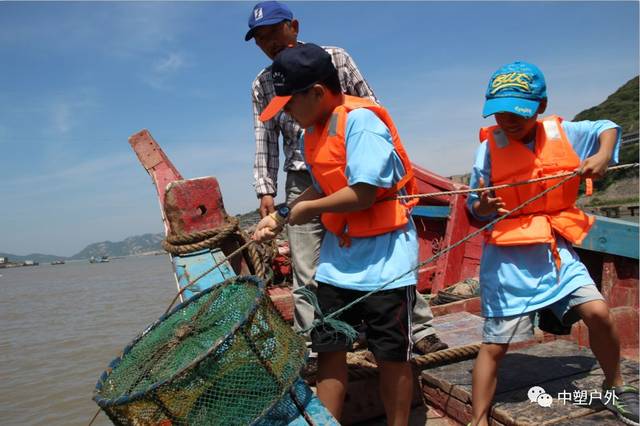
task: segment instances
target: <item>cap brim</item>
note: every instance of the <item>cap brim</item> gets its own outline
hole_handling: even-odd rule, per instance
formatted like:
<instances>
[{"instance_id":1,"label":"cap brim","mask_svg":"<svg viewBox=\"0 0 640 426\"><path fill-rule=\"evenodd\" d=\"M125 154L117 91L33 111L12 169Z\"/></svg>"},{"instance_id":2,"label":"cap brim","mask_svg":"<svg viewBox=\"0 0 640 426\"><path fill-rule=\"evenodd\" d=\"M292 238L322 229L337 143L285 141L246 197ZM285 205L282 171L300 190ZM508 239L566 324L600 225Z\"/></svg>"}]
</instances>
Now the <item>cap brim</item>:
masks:
<instances>
[{"instance_id":1,"label":"cap brim","mask_svg":"<svg viewBox=\"0 0 640 426\"><path fill-rule=\"evenodd\" d=\"M512 97L502 97L500 98L494 98L486 100L483 110L483 116L486 117L498 113L504 113L504 112L516 114L526 118L531 118L537 113L540 102L540 100L534 100Z\"/></svg>"},{"instance_id":2,"label":"cap brim","mask_svg":"<svg viewBox=\"0 0 640 426\"><path fill-rule=\"evenodd\" d=\"M275 116L289 101L293 95L289 95L287 96L277 96L273 98L267 106L261 113L259 117L260 121L264 122L269 120Z\"/></svg>"},{"instance_id":3,"label":"cap brim","mask_svg":"<svg viewBox=\"0 0 640 426\"><path fill-rule=\"evenodd\" d=\"M266 19L257 24L246 33L245 37L245 41L248 41L254 37L254 33L256 29L262 26L270 25L279 23L285 20L287 20L287 18L279 17L274 17L276 18Z\"/></svg>"}]
</instances>

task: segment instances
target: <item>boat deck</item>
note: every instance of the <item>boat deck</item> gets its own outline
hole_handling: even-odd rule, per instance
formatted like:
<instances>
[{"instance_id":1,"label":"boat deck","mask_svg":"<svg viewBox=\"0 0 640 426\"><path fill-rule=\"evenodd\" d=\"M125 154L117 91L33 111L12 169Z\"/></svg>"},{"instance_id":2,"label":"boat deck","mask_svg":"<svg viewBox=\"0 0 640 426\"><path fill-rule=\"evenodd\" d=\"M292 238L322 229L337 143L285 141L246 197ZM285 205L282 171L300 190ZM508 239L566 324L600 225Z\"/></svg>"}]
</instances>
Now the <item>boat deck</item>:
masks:
<instances>
[{"instance_id":1,"label":"boat deck","mask_svg":"<svg viewBox=\"0 0 640 426\"><path fill-rule=\"evenodd\" d=\"M599 393L604 375L590 349L581 347L570 341L560 339L541 344L544 337L538 329L536 336L529 341L514 345L501 364L492 414L492 424L520 426L528 425L611 424L621 424L599 401L606 396ZM471 420L471 374L475 358L426 369L418 373L417 390L409 425L450 426L460 424L466 425ZM362 378L351 377L344 410L347 415L342 424L367 425L385 425L384 411L377 395L378 389L377 376L369 374ZM456 312L435 317L433 324L440 338L453 348L481 342L482 318L467 312ZM622 360L622 372L626 382L637 385L639 381L637 357ZM543 407L528 399L528 390L535 385L541 387L553 398L551 407ZM587 400L580 400L585 394Z\"/></svg>"},{"instance_id":2,"label":"boat deck","mask_svg":"<svg viewBox=\"0 0 640 426\"><path fill-rule=\"evenodd\" d=\"M595 424L622 424L600 404L606 395L600 393L604 375L591 351L564 340L557 340L552 342L535 345L509 352L500 366L496 393L491 416L494 425L536 425ZM421 387L427 402L438 408L457 421L467 424L471 417L471 376L474 360L468 360L423 371L420 376ZM638 362L623 358L621 365L623 377L627 383L638 385ZM541 386L552 398L551 407L545 407L529 400L527 391L534 386Z\"/></svg>"}]
</instances>

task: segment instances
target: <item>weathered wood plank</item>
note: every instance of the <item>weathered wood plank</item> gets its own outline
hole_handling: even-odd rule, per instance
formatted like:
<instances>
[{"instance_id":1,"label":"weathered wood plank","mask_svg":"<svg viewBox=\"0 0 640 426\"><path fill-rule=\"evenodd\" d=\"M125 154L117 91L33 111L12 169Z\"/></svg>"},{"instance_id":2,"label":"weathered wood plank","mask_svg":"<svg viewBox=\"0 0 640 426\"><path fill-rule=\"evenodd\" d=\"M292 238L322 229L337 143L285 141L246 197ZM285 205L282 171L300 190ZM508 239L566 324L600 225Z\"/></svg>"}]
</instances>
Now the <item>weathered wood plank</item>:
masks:
<instances>
[{"instance_id":1,"label":"weathered wood plank","mask_svg":"<svg viewBox=\"0 0 640 426\"><path fill-rule=\"evenodd\" d=\"M595 392L600 391L605 376L590 350L581 348L570 342L558 340L553 342L537 345L509 353L501 364L498 375L498 384L492 412L493 419L498 423L509 425L544 424L554 424L571 421L576 422L575 418L582 418L604 409L600 403ZM444 410L459 421L467 423L470 419L471 385L471 376L474 360L468 360L423 371L421 378L423 391L429 402ZM542 407L536 402L531 402L528 397L528 390L534 386L540 386L553 398L551 407ZM638 383L638 363L624 359L621 364L621 372L628 383ZM575 405L574 392L581 392L596 396L590 405ZM561 395L565 396L565 401L558 400ZM608 414L610 420L615 421L613 415ZM463 403L468 409L460 408Z\"/></svg>"}]
</instances>

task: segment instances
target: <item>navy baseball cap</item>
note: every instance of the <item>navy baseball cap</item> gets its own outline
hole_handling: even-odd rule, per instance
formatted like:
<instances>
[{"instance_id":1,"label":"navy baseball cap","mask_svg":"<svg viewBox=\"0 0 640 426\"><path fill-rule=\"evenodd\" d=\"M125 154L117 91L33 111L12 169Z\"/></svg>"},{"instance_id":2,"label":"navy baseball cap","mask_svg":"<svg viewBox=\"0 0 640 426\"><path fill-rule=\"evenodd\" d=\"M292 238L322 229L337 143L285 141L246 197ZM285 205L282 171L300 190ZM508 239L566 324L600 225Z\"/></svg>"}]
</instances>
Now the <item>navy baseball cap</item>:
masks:
<instances>
[{"instance_id":1,"label":"navy baseball cap","mask_svg":"<svg viewBox=\"0 0 640 426\"><path fill-rule=\"evenodd\" d=\"M245 42L254 37L254 32L257 27L275 24L287 20L293 20L293 13L286 5L276 1L265 1L257 4L254 7L248 21L249 30L245 36Z\"/></svg>"},{"instance_id":2,"label":"navy baseball cap","mask_svg":"<svg viewBox=\"0 0 640 426\"><path fill-rule=\"evenodd\" d=\"M318 82L325 80L337 71L329 54L320 46L310 43L306 43L283 49L274 59L271 69L275 92L275 96L261 113L259 119L263 121L267 121L276 115L289 101L294 94L305 91Z\"/></svg>"},{"instance_id":3,"label":"navy baseball cap","mask_svg":"<svg viewBox=\"0 0 640 426\"><path fill-rule=\"evenodd\" d=\"M526 118L531 118L537 113L540 102L547 98L545 78L538 66L525 62L517 61L503 66L492 75L485 95L486 99L483 110L483 116L487 117L496 113L507 112L516 114Z\"/></svg>"}]
</instances>

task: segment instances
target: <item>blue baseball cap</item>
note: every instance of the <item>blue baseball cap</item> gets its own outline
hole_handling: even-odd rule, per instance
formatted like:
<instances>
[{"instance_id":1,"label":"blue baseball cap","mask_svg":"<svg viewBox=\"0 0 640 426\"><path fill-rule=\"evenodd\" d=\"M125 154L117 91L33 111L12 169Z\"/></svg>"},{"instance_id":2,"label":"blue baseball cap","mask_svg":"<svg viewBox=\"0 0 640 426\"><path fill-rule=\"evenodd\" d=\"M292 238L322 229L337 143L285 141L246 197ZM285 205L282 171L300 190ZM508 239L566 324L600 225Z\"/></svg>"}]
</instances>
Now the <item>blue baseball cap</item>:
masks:
<instances>
[{"instance_id":1,"label":"blue baseball cap","mask_svg":"<svg viewBox=\"0 0 640 426\"><path fill-rule=\"evenodd\" d=\"M503 112L513 113L530 119L537 113L540 102L547 98L545 78L540 69L535 65L525 62L517 61L503 66L494 73L490 80L485 97L486 99L483 110L484 117Z\"/></svg>"},{"instance_id":2,"label":"blue baseball cap","mask_svg":"<svg viewBox=\"0 0 640 426\"><path fill-rule=\"evenodd\" d=\"M275 24L287 20L293 20L293 13L287 6L277 1L265 1L257 4L254 7L248 21L249 30L245 36L245 42L254 37L254 32L257 27Z\"/></svg>"},{"instance_id":3,"label":"blue baseball cap","mask_svg":"<svg viewBox=\"0 0 640 426\"><path fill-rule=\"evenodd\" d=\"M284 49L275 57L271 68L271 72L275 91L275 95L261 113L259 119L264 122L274 117L289 101L294 94L305 91L318 82L324 81L333 74L337 75L337 70L333 64L331 56L326 50L319 46L311 43L304 43L296 46Z\"/></svg>"}]
</instances>

